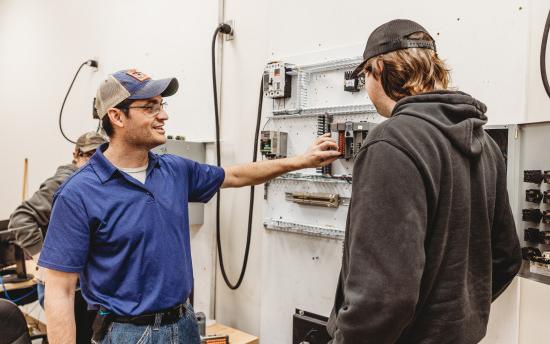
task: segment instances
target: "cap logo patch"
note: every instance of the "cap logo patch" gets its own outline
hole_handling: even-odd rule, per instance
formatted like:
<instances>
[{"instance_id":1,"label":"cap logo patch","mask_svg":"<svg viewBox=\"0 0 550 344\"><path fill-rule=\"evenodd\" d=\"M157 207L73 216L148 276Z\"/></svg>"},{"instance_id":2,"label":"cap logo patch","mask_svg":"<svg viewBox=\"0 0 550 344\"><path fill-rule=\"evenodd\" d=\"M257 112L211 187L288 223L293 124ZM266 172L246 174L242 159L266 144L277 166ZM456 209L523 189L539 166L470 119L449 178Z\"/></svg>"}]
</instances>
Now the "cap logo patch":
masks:
<instances>
[{"instance_id":1,"label":"cap logo patch","mask_svg":"<svg viewBox=\"0 0 550 344\"><path fill-rule=\"evenodd\" d=\"M141 82L145 81L146 80L151 79L149 76L135 69L131 69L127 71L126 74L132 77Z\"/></svg>"}]
</instances>

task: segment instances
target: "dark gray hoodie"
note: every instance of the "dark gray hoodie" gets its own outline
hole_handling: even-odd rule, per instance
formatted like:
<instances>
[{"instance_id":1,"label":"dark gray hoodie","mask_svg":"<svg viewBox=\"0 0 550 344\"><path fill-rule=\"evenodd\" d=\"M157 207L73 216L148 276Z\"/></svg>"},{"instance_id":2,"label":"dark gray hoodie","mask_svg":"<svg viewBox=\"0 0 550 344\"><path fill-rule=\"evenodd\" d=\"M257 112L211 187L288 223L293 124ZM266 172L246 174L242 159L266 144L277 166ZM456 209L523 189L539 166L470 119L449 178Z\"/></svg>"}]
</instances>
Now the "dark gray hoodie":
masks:
<instances>
[{"instance_id":1,"label":"dark gray hoodie","mask_svg":"<svg viewBox=\"0 0 550 344\"><path fill-rule=\"evenodd\" d=\"M77 170L77 166L73 164L63 165L58 167L55 175L45 180L40 186L39 190L34 193L29 199L24 201L10 216L8 227L10 229L16 229L16 241L29 255L34 255L40 252L43 242L43 232L45 232L49 223L52 207L53 195L62 183Z\"/></svg>"},{"instance_id":2,"label":"dark gray hoodie","mask_svg":"<svg viewBox=\"0 0 550 344\"><path fill-rule=\"evenodd\" d=\"M484 104L462 92L440 91L403 98L396 104L392 117L372 130L354 163L352 199L348 216L342 266L334 307L328 326L334 344L447 343L467 344L479 342L485 335L491 302L503 292L519 270L521 263L520 248L506 189L506 167L498 146L484 131L482 126L487 122Z\"/></svg>"}]
</instances>

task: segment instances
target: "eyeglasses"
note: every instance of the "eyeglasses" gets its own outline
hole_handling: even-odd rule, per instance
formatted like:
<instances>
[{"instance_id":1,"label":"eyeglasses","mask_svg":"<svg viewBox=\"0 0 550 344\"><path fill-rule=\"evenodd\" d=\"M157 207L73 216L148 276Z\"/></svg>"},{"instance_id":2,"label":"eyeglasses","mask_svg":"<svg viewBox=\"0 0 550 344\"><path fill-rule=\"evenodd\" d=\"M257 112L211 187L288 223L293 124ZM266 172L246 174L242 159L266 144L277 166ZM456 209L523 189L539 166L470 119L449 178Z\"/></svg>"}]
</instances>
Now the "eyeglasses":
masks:
<instances>
[{"instance_id":1,"label":"eyeglasses","mask_svg":"<svg viewBox=\"0 0 550 344\"><path fill-rule=\"evenodd\" d=\"M144 112L146 116L150 117L154 117L158 115L162 110L166 109L167 105L168 105L167 102L163 102L159 104L158 104L139 106L131 106L126 108L131 109L144 109Z\"/></svg>"}]
</instances>

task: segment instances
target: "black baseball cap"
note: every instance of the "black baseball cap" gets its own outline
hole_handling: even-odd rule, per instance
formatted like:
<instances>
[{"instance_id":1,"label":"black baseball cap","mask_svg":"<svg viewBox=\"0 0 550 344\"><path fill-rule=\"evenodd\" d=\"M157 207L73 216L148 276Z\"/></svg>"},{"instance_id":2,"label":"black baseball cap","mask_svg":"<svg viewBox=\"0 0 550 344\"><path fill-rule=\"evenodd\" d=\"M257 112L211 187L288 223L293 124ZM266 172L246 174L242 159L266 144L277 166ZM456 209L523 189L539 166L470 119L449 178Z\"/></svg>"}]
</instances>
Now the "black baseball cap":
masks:
<instances>
[{"instance_id":1,"label":"black baseball cap","mask_svg":"<svg viewBox=\"0 0 550 344\"><path fill-rule=\"evenodd\" d=\"M431 41L408 39L410 35L417 32L423 32L431 37L425 28L419 24L413 21L404 19L393 20L381 25L372 32L369 37L363 55L363 62L352 72L352 78L362 74L365 65L370 58L383 54L398 50L412 48L421 48L430 49L436 51L435 42Z\"/></svg>"}]
</instances>

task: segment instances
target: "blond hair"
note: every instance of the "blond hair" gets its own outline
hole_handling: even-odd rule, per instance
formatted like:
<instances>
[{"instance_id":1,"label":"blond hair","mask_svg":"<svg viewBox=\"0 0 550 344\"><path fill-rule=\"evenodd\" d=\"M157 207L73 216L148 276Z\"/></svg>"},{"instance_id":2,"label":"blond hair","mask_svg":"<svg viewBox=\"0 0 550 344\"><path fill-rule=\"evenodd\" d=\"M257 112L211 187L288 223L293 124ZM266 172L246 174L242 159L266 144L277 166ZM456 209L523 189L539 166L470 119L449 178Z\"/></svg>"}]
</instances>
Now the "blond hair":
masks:
<instances>
[{"instance_id":1,"label":"blond hair","mask_svg":"<svg viewBox=\"0 0 550 344\"><path fill-rule=\"evenodd\" d=\"M380 55L369 59L365 66L365 71L372 74L376 80L380 80L386 94L392 99L397 101L404 97L437 90L447 89L450 82L450 71L434 50L422 48L408 48ZM429 35L423 32L418 32L410 35L408 39L434 41ZM382 69L378 68L381 61Z\"/></svg>"}]
</instances>

